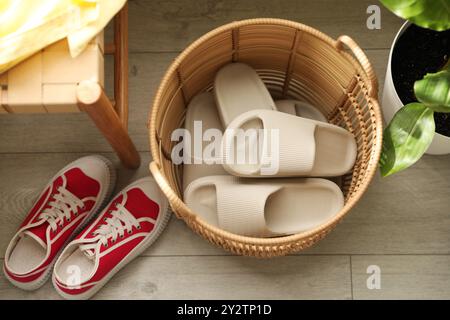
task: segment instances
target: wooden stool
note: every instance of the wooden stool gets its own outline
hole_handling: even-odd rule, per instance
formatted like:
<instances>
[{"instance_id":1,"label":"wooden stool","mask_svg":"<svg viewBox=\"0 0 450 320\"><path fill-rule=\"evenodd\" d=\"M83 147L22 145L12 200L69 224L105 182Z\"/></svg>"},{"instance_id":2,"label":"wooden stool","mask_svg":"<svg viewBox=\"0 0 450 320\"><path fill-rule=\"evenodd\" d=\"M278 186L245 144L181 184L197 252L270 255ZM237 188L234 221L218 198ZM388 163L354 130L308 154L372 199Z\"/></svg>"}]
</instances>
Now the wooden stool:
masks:
<instances>
[{"instance_id":1,"label":"wooden stool","mask_svg":"<svg viewBox=\"0 0 450 320\"><path fill-rule=\"evenodd\" d=\"M66 40L60 41L46 48L4 73L0 75L0 113L39 113L86 112L109 142L124 165L130 168L137 168L140 164L140 157L127 132L128 122L128 5L126 4L114 19L114 44L103 45L103 32L90 42L86 50L75 59L71 58ZM114 54L114 101L109 100L104 91L104 54Z\"/></svg>"}]
</instances>

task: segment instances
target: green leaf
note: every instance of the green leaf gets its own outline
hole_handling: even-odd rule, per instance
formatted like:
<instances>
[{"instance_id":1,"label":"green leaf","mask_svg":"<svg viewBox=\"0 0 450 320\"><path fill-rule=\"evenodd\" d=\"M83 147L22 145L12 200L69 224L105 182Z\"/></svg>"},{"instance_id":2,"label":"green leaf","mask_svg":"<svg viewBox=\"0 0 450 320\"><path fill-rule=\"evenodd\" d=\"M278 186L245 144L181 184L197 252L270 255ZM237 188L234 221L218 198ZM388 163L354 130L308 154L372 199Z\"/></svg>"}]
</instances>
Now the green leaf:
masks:
<instances>
[{"instance_id":1,"label":"green leaf","mask_svg":"<svg viewBox=\"0 0 450 320\"><path fill-rule=\"evenodd\" d=\"M434 136L435 127L433 111L420 103L410 103L399 110L395 115L391 122L385 130L384 135L382 152L380 162L381 175L385 177L405 169L413 164L420 159L431 143Z\"/></svg>"},{"instance_id":2,"label":"green leaf","mask_svg":"<svg viewBox=\"0 0 450 320\"><path fill-rule=\"evenodd\" d=\"M439 31L450 29L450 2L447 0L380 0L382 4L395 14L421 27L427 28Z\"/></svg>"},{"instance_id":3,"label":"green leaf","mask_svg":"<svg viewBox=\"0 0 450 320\"><path fill-rule=\"evenodd\" d=\"M431 109L437 112L450 112L450 69L445 70L432 74L428 74L421 80L416 81L414 85L414 89L417 99Z\"/></svg>"}]
</instances>

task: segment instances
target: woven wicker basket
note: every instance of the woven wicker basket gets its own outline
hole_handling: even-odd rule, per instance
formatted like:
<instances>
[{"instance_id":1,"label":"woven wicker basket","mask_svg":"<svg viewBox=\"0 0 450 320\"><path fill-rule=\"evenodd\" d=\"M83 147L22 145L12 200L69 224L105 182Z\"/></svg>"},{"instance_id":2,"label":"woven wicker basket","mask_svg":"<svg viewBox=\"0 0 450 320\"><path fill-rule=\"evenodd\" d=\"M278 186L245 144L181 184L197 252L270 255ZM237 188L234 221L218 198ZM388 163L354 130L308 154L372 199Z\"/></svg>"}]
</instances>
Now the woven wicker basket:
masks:
<instances>
[{"instance_id":1,"label":"woven wicker basket","mask_svg":"<svg viewBox=\"0 0 450 320\"><path fill-rule=\"evenodd\" d=\"M196 232L211 242L231 252L242 255L263 257L282 256L308 247L325 237L358 201L366 190L376 171L382 144L382 118L377 99L377 80L372 67L364 53L350 37L342 36L335 40L312 28L302 24L286 20L262 18L230 23L207 33L189 46L170 66L161 83L152 107L149 128L151 151L153 159L150 169L160 187L168 199L174 213L181 218ZM233 61L245 62L255 68L275 98L289 97L309 102L326 115L329 122L345 128L355 136L358 146L356 163L352 172L343 177L342 190L345 196L345 206L333 219L311 231L283 237L271 238L254 238L235 235L210 225L202 220L183 203L180 187L183 167L172 164L170 156L172 147L171 134L173 130L183 125L185 109L192 97L202 91L211 90L215 73L224 65Z\"/></svg>"}]
</instances>

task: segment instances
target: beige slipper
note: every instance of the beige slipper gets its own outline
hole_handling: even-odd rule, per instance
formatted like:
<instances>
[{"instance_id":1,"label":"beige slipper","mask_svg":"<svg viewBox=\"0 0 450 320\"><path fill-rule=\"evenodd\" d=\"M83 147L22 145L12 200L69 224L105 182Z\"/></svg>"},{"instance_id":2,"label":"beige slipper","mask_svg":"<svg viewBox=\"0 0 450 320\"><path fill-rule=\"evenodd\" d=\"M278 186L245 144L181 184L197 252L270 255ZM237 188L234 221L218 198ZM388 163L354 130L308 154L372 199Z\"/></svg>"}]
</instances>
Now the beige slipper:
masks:
<instances>
[{"instance_id":1,"label":"beige slipper","mask_svg":"<svg viewBox=\"0 0 450 320\"><path fill-rule=\"evenodd\" d=\"M276 106L278 111L293 115L294 115L309 119L324 122L328 122L326 118L319 110L308 103L302 101L289 99L279 100L275 101ZM337 177L328 177L327 179L335 183L340 187L342 186L342 175Z\"/></svg>"},{"instance_id":2,"label":"beige slipper","mask_svg":"<svg viewBox=\"0 0 450 320\"><path fill-rule=\"evenodd\" d=\"M187 206L199 215L201 219L212 225L233 233L246 236L261 237L269 237L293 234L313 229L324 223L336 215L344 205L344 197L339 187L329 180L314 178L280 179L246 179L229 176L207 176L194 181L186 188L184 198Z\"/></svg>"},{"instance_id":3,"label":"beige slipper","mask_svg":"<svg viewBox=\"0 0 450 320\"><path fill-rule=\"evenodd\" d=\"M275 101L276 106L278 111L298 116L309 119L323 122L327 122L326 117L317 109L308 103L296 100L285 99L287 100L281 100Z\"/></svg>"},{"instance_id":4,"label":"beige slipper","mask_svg":"<svg viewBox=\"0 0 450 320\"><path fill-rule=\"evenodd\" d=\"M213 93L207 92L195 96L188 105L185 121L185 129L191 133L191 146L194 147L194 121L201 121L202 125L202 134L208 129L216 129L223 133L223 128L219 118L214 99ZM183 191L193 181L203 176L216 175L228 175L221 164L212 164L208 165L203 162L204 158L198 159L201 164L194 164L195 156L193 148L191 148L190 164L183 164ZM202 150L205 150L206 145L210 143L203 141ZM217 155L219 159L222 155ZM220 147L216 149L220 151Z\"/></svg>"},{"instance_id":5,"label":"beige slipper","mask_svg":"<svg viewBox=\"0 0 450 320\"><path fill-rule=\"evenodd\" d=\"M214 83L214 89L217 106L222 123L226 127L235 118L244 112L256 109L276 110L275 104L268 90L254 69L247 65L242 63L232 63L225 66L217 72Z\"/></svg>"},{"instance_id":6,"label":"beige slipper","mask_svg":"<svg viewBox=\"0 0 450 320\"><path fill-rule=\"evenodd\" d=\"M357 148L355 140L352 134L340 127L331 124L303 118L271 110L253 110L242 114L233 120L227 128L224 138L222 139L223 165L226 171L234 175L244 177L284 177L303 176L330 177L343 175L351 170L356 160Z\"/></svg>"}]
</instances>

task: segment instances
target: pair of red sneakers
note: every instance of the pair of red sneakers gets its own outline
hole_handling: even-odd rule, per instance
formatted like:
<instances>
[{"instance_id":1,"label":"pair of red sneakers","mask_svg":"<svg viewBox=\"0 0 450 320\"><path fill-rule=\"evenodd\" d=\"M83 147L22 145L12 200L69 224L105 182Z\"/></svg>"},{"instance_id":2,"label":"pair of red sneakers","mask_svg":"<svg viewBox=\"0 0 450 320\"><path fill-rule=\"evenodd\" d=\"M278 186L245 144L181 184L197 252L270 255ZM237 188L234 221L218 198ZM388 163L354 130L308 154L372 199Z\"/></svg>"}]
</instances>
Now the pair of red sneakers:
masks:
<instances>
[{"instance_id":1,"label":"pair of red sneakers","mask_svg":"<svg viewBox=\"0 0 450 320\"><path fill-rule=\"evenodd\" d=\"M87 156L79 159L62 169L48 184L40 195L29 213L9 244L4 258L4 271L6 276L15 286L27 290L33 290L42 286L53 271L52 280L55 288L64 298L87 299L93 295L117 272L154 242L163 230L170 217L167 206L167 202L153 179L149 177L141 179L129 185L119 193L105 206L114 189L116 176L112 163L106 158L99 156Z\"/></svg>"}]
</instances>

